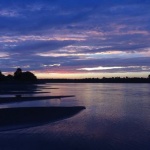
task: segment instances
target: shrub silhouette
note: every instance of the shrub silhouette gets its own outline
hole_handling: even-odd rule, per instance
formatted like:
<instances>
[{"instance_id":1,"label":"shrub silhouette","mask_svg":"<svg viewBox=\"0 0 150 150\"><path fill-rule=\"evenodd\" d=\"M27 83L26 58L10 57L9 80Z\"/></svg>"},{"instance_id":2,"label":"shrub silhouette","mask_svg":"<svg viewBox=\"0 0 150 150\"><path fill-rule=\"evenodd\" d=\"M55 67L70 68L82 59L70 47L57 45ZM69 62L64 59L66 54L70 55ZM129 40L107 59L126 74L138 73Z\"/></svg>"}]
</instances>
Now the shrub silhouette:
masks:
<instances>
[{"instance_id":1,"label":"shrub silhouette","mask_svg":"<svg viewBox=\"0 0 150 150\"><path fill-rule=\"evenodd\" d=\"M1 71L0 72L0 81L5 79L5 76L3 75Z\"/></svg>"},{"instance_id":2,"label":"shrub silhouette","mask_svg":"<svg viewBox=\"0 0 150 150\"><path fill-rule=\"evenodd\" d=\"M13 76L9 74L10 75L8 75L5 77L7 81L13 81L14 79L14 77Z\"/></svg>"}]
</instances>

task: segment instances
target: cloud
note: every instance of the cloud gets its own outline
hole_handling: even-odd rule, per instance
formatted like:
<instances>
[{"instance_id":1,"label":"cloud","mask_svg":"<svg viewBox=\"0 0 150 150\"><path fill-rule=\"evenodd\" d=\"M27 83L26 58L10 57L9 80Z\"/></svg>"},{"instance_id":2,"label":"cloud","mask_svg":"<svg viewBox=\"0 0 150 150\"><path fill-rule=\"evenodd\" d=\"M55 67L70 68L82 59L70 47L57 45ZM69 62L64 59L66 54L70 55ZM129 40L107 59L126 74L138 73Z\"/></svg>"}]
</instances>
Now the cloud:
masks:
<instances>
[{"instance_id":1,"label":"cloud","mask_svg":"<svg viewBox=\"0 0 150 150\"><path fill-rule=\"evenodd\" d=\"M90 71L103 72L115 73L116 72L137 72L141 71L139 72L145 71L143 72L148 71L146 72L150 71L150 66L132 66L118 67L117 66L111 67L106 67L98 66L100 67L88 68L84 68L76 69L80 71L80 70L83 71L81 70L85 71L83 70L90 72Z\"/></svg>"},{"instance_id":2,"label":"cloud","mask_svg":"<svg viewBox=\"0 0 150 150\"><path fill-rule=\"evenodd\" d=\"M150 63L149 59L150 37L150 0L114 0L110 1L102 0L49 0L28 0L22 1L18 0L12 1L1 0L0 3L0 61L2 68L6 71L12 70L15 66L21 66L26 69L35 70L42 70L47 69L64 72L69 71L73 72L84 71L78 69L85 68L93 68L101 66L104 67L123 67L121 68L114 68L108 71L118 71L122 70L131 71L142 71L143 66L148 67ZM133 68L129 66L139 66L139 68ZM56 65L60 63L60 66ZM28 68L24 67L28 65Z\"/></svg>"},{"instance_id":3,"label":"cloud","mask_svg":"<svg viewBox=\"0 0 150 150\"><path fill-rule=\"evenodd\" d=\"M149 66L150 62L150 57L137 57L135 58L103 58L99 59L83 60L72 60L72 61L67 63L67 62L63 65L68 66L76 66L81 67L79 66L86 67L84 66L95 67L99 66L108 67L112 67L116 66L120 67L129 66Z\"/></svg>"},{"instance_id":4,"label":"cloud","mask_svg":"<svg viewBox=\"0 0 150 150\"><path fill-rule=\"evenodd\" d=\"M20 43L19 44L19 45L8 48L8 50L14 52L23 53L34 54L36 52L42 52L49 51L64 47L64 46L69 45L75 42L73 41L28 41L27 39L27 41Z\"/></svg>"}]
</instances>

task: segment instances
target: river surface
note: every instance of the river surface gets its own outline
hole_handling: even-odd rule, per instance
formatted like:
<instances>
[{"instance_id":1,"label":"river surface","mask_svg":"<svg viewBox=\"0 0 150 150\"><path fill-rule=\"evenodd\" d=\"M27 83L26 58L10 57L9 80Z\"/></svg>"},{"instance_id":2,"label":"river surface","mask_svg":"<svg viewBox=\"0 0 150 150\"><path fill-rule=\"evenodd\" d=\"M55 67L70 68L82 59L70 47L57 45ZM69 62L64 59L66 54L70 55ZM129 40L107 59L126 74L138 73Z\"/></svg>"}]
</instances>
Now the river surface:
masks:
<instances>
[{"instance_id":1,"label":"river surface","mask_svg":"<svg viewBox=\"0 0 150 150\"><path fill-rule=\"evenodd\" d=\"M45 106L84 106L87 108L73 117L62 120L52 123L46 124L39 126L22 129L13 130L9 131L0 131L0 150L61 150L59 149L68 150L150 150L150 84L121 84L81 83L64 83L60 84L47 84L43 85L42 91L51 93L44 93L39 95L45 96L50 95L75 95L75 97L40 101L15 103L7 105L0 105L1 108L12 107L16 107ZM57 89L47 89L49 88L59 88ZM29 96L35 96L34 94Z\"/></svg>"}]
</instances>

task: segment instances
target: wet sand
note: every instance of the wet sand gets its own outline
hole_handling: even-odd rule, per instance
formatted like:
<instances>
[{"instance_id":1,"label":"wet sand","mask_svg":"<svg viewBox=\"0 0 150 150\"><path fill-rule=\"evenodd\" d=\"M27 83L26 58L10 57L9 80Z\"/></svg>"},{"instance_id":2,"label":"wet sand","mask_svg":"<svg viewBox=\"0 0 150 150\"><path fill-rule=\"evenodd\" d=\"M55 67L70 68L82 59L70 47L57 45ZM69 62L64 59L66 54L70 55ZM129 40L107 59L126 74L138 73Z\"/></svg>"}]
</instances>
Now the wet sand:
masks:
<instances>
[{"instance_id":1,"label":"wet sand","mask_svg":"<svg viewBox=\"0 0 150 150\"><path fill-rule=\"evenodd\" d=\"M56 121L71 117L83 110L86 108L83 106L75 106L73 107L31 107L13 108L8 108L0 109L0 131L3 131L15 129L29 127L40 125L47 123L55 122Z\"/></svg>"},{"instance_id":2,"label":"wet sand","mask_svg":"<svg viewBox=\"0 0 150 150\"><path fill-rule=\"evenodd\" d=\"M6 92L8 91L2 91L4 92L0 92L0 95L13 95L22 94L20 95L25 94L42 94L49 93L51 92L46 92L32 91L10 91Z\"/></svg>"},{"instance_id":3,"label":"wet sand","mask_svg":"<svg viewBox=\"0 0 150 150\"><path fill-rule=\"evenodd\" d=\"M0 104L8 103L19 102L30 101L45 100L54 99L58 99L70 97L74 97L74 95L63 95L65 96L61 95L59 96L42 96L30 97L26 97L28 96L24 97L17 96L15 97L16 96L12 97L0 97Z\"/></svg>"},{"instance_id":4,"label":"wet sand","mask_svg":"<svg viewBox=\"0 0 150 150\"><path fill-rule=\"evenodd\" d=\"M86 107L82 106L64 107L32 107L28 107L8 108L4 108L0 109L0 131L5 131L10 130L35 126L40 125L47 123L49 123L67 118L72 116L78 113ZM48 92L43 92L42 89L58 89L56 88L46 87L35 85L17 85L11 84L9 85L4 85L0 87L0 104L16 103L28 101L28 102L33 101L38 101L54 99L58 99L70 97L74 97L74 95L70 95L42 96L26 96L22 94L39 94L46 93ZM9 95L11 95L12 93L12 97L8 96ZM4 96L7 95L7 97Z\"/></svg>"}]
</instances>

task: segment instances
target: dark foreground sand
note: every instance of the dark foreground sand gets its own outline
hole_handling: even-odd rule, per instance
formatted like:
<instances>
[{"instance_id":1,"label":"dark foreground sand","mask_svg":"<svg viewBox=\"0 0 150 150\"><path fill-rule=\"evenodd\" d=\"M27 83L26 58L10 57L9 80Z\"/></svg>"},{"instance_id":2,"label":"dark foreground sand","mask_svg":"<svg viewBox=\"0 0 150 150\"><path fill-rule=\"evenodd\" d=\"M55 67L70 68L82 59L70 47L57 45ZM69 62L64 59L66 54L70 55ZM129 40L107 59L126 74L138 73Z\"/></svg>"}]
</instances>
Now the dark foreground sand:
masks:
<instances>
[{"instance_id":1,"label":"dark foreground sand","mask_svg":"<svg viewBox=\"0 0 150 150\"><path fill-rule=\"evenodd\" d=\"M14 108L10 108L0 109L0 131L9 130L20 128L35 126L40 125L47 123L49 123L63 119L70 117L78 113L82 110L86 108L82 106L75 106L73 107L30 107Z\"/></svg>"}]
</instances>

